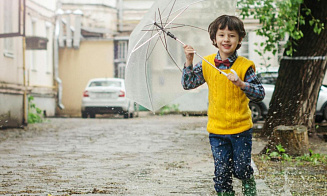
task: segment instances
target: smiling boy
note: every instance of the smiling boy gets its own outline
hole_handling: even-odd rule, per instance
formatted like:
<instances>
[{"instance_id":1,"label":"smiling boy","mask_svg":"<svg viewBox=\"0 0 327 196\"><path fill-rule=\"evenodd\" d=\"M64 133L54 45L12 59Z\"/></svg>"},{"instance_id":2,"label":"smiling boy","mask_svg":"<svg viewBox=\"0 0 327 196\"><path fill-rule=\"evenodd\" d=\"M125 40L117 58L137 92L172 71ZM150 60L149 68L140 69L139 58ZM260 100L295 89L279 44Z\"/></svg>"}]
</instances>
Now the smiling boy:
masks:
<instances>
[{"instance_id":1,"label":"smiling boy","mask_svg":"<svg viewBox=\"0 0 327 196\"><path fill-rule=\"evenodd\" d=\"M242 180L242 190L244 195L256 195L256 186L253 175L253 169L251 165L252 133L252 125L251 112L248 105L249 100L255 101L261 101L265 95L264 89L255 74L255 67L254 63L244 57L238 56L237 51L241 46L242 39L246 36L243 23L238 17L234 16L222 15L212 22L208 28L209 34L213 45L219 49L217 53L204 57L205 61L202 61L193 66L194 50L191 46L185 45L184 50L186 58L186 62L183 70L182 85L185 90L196 88L202 84L207 83L209 91L208 100L209 100L207 129L215 166L215 176L213 179L215 183L215 189L218 195L235 195L232 184L232 176ZM227 77L219 72L206 61L208 61L227 74ZM236 70L234 74L232 70Z\"/></svg>"}]
</instances>

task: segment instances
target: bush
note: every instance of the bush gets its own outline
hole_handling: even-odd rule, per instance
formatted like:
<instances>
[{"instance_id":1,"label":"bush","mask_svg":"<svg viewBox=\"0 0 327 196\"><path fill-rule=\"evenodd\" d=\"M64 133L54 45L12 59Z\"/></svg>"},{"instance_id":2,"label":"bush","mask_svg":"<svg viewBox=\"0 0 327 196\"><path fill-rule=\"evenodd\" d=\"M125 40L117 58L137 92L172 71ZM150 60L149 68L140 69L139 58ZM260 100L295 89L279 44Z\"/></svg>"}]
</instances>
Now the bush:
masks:
<instances>
[{"instance_id":1,"label":"bush","mask_svg":"<svg viewBox=\"0 0 327 196\"><path fill-rule=\"evenodd\" d=\"M28 123L31 124L35 123L39 123L43 122L43 117L42 110L37 107L36 106L33 102L34 98L33 96L29 96L28 99Z\"/></svg>"}]
</instances>

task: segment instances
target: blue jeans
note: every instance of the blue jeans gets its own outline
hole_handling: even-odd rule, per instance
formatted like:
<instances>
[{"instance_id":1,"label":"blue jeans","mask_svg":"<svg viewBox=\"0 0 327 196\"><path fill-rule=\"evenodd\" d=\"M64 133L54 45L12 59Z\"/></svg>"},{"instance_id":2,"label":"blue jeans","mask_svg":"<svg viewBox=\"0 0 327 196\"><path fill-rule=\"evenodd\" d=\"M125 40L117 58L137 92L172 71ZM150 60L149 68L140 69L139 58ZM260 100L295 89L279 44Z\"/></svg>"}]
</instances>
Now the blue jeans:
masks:
<instances>
[{"instance_id":1,"label":"blue jeans","mask_svg":"<svg viewBox=\"0 0 327 196\"><path fill-rule=\"evenodd\" d=\"M246 131L238 134L228 135L223 135L209 134L209 138L215 166L215 176L213 179L215 183L215 190L218 192L226 192L233 191L232 180L232 175L241 180L250 179L253 175L253 169L251 166L252 135L252 128Z\"/></svg>"}]
</instances>

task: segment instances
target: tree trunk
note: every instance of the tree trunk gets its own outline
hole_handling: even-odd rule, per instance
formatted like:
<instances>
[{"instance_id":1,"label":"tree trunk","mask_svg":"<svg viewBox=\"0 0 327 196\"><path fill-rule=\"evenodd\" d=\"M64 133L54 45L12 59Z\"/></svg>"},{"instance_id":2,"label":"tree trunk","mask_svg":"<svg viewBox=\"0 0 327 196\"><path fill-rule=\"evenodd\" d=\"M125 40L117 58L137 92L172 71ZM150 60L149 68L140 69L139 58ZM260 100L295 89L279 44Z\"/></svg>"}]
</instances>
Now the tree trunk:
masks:
<instances>
[{"instance_id":1,"label":"tree trunk","mask_svg":"<svg viewBox=\"0 0 327 196\"><path fill-rule=\"evenodd\" d=\"M272 143L276 146L280 144L282 145L285 150L285 151L288 155L297 156L307 154L309 153L309 144L307 131L307 127L302 125L297 125L299 126L277 126L273 131L273 139L271 143Z\"/></svg>"},{"instance_id":2,"label":"tree trunk","mask_svg":"<svg viewBox=\"0 0 327 196\"><path fill-rule=\"evenodd\" d=\"M293 54L292 59L282 59L280 63L279 74L271 101L267 117L264 126L263 134L269 137L273 137L272 133L274 128L280 125L291 126L298 125L302 125L306 126L309 132L315 132L315 127L314 122L317 100L320 88L326 71L327 39L326 23L327 13L327 0L305 0L301 7L307 7L311 10L314 17L324 23L325 27L319 35L313 32L313 27L309 25L310 16L306 16L306 24L299 27L302 31L304 35L303 38L298 41L296 46L292 46L297 50ZM324 57L326 58L298 60L294 57ZM304 12L300 13L305 16Z\"/></svg>"}]
</instances>

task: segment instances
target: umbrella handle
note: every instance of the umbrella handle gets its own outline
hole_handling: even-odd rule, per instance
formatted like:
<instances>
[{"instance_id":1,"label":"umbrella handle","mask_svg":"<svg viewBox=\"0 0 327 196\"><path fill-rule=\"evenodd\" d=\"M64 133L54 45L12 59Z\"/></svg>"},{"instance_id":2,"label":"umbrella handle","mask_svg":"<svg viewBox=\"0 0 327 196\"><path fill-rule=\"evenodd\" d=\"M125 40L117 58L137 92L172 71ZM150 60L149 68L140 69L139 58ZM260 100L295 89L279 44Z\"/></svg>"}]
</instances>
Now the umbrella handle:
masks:
<instances>
[{"instance_id":1,"label":"umbrella handle","mask_svg":"<svg viewBox=\"0 0 327 196\"><path fill-rule=\"evenodd\" d=\"M235 70L231 69L232 70L230 71L234 73L236 77L235 80L237 81L239 78Z\"/></svg>"}]
</instances>

